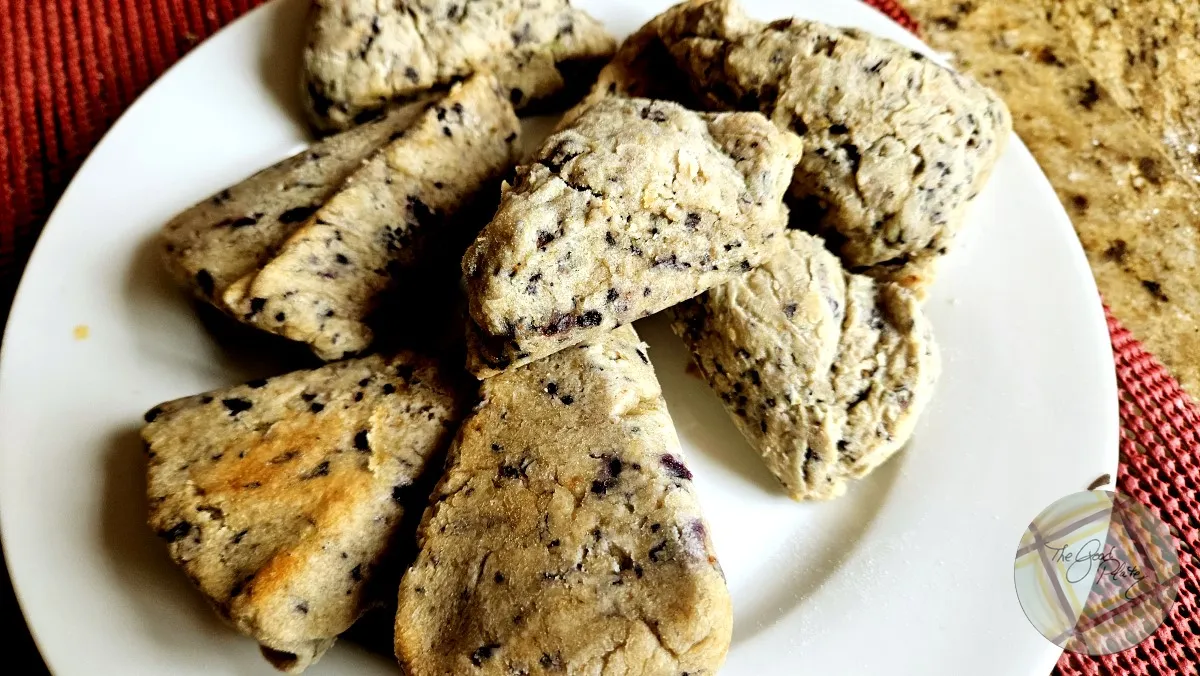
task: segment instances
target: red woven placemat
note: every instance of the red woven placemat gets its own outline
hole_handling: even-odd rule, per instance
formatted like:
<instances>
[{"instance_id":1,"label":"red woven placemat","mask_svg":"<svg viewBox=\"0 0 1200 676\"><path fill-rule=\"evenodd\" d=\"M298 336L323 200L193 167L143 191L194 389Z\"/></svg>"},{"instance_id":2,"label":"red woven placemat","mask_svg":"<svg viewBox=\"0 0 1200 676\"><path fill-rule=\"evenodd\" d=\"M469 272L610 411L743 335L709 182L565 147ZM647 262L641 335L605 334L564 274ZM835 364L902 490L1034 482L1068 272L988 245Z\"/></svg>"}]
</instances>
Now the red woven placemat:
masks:
<instances>
[{"instance_id":1,"label":"red woven placemat","mask_svg":"<svg viewBox=\"0 0 1200 676\"><path fill-rule=\"evenodd\" d=\"M263 0L0 0L0 317L6 317L12 291L31 248L55 201L82 161L117 117L151 82L194 45ZM1196 674L1200 656L1200 572L1194 553L1200 542L1200 507L1194 487L1200 482L1197 408L1163 367L1109 313L1108 320L1120 389L1121 457L1117 488L1149 506L1176 531L1183 578L1179 598L1165 624L1154 636L1130 651L1102 658L1065 654L1056 667L1057 674ZM867 0L916 33L914 20L894 0ZM17 612L8 588L0 596L0 611L6 620Z\"/></svg>"}]
</instances>

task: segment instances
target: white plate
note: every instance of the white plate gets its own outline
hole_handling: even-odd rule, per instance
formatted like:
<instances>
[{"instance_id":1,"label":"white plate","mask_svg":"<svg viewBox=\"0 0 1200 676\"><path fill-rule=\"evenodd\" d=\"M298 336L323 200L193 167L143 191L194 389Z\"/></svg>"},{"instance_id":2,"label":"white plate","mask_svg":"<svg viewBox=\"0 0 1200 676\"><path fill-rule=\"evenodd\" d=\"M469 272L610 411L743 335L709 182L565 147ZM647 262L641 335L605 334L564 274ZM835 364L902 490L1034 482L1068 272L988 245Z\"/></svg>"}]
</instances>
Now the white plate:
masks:
<instances>
[{"instance_id":1,"label":"white plate","mask_svg":"<svg viewBox=\"0 0 1200 676\"><path fill-rule=\"evenodd\" d=\"M1060 651L1038 635L1022 615L1012 584L1012 556L1025 525L1048 503L1116 469L1118 428L1113 363L1097 293L1080 245L1052 190L1025 148L1015 139L971 213L968 235L943 272L927 305L945 357L945 374L909 448L842 499L828 504L798 505L785 498L701 382L685 374L685 354L659 318L640 322L690 460L734 600L736 623L725 674L1046 674ZM137 433L142 412L158 402L273 371L256 353L231 351L217 342L159 268L151 240L165 220L197 200L294 151L304 140L295 87L305 0L277 0L230 26L177 65L125 114L83 167L54 212L24 276L4 340L0 386L0 516L8 565L36 641L56 674L271 674L252 643L220 625L144 525L143 460ZM763 19L797 15L861 27L929 51L874 10L849 2L763 0L746 4ZM395 664L343 641L311 673L318 674L395 674ZM667 1L579 2L621 35L635 29ZM76 339L78 325L87 325L91 337Z\"/></svg>"}]
</instances>

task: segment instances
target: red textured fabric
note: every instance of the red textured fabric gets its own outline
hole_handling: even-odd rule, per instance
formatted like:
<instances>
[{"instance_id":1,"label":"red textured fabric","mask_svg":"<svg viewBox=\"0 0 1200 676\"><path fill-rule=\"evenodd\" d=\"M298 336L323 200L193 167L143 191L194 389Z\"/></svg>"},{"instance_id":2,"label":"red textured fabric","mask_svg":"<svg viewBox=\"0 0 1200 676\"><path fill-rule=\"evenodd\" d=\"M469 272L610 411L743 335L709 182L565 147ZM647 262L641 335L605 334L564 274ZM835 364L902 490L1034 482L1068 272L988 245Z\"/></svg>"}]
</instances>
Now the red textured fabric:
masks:
<instances>
[{"instance_id":1,"label":"red textured fabric","mask_svg":"<svg viewBox=\"0 0 1200 676\"><path fill-rule=\"evenodd\" d=\"M1144 348L1105 307L1105 312L1115 357L1119 389L1119 404L1121 423L1120 462L1116 489L1143 502L1174 531L1181 572L1179 595L1164 625L1153 636L1130 650L1108 656L1094 657L1064 653L1054 672L1065 676L1123 674L1154 676L1161 674L1200 674L1200 563L1195 555L1200 548L1200 505L1195 488L1200 482L1200 435L1198 429L1200 415L1194 403L1159 361Z\"/></svg>"},{"instance_id":2,"label":"red textured fabric","mask_svg":"<svg viewBox=\"0 0 1200 676\"><path fill-rule=\"evenodd\" d=\"M913 18L899 3L892 0L863 0L869 5L874 7L889 17L894 21L911 32L919 36L920 34L919 27Z\"/></svg>"},{"instance_id":3,"label":"red textured fabric","mask_svg":"<svg viewBox=\"0 0 1200 676\"><path fill-rule=\"evenodd\" d=\"M11 296L28 255L52 207L88 153L117 118L151 82L193 46L264 0L0 0L0 317L6 318Z\"/></svg>"},{"instance_id":4,"label":"red textured fabric","mask_svg":"<svg viewBox=\"0 0 1200 676\"><path fill-rule=\"evenodd\" d=\"M0 317L6 316L13 287L50 209L88 152L126 107L171 64L220 27L259 4L263 0L0 0ZM1123 674L1196 674L1200 658L1200 570L1195 553L1200 545L1200 507L1194 487L1200 483L1198 431L1200 412L1163 367L1108 313L1120 391L1121 463L1117 479L1118 489L1144 502L1176 531L1183 577L1179 597L1166 623L1153 637L1131 650L1102 659L1065 653L1054 672L1063 676ZM909 30L918 31L914 21L894 0L867 0Z\"/></svg>"}]
</instances>

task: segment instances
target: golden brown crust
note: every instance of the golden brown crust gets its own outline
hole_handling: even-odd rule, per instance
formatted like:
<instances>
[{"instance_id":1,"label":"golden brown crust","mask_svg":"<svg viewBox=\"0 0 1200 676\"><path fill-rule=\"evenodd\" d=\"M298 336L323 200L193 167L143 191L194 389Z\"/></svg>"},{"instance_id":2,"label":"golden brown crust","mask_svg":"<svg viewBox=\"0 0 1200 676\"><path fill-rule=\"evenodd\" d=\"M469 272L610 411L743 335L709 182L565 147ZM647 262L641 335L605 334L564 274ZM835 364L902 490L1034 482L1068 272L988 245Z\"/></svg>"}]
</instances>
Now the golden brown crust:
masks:
<instances>
[{"instance_id":1,"label":"golden brown crust","mask_svg":"<svg viewBox=\"0 0 1200 676\"><path fill-rule=\"evenodd\" d=\"M162 404L148 412L142 435L148 451L149 524L168 544L169 553L223 617L273 651L268 656L302 669L377 600L369 585L384 564L400 520L405 490L448 443L458 418L459 398L451 381L429 360L408 352L389 358L377 356L330 365Z\"/></svg>"}]
</instances>

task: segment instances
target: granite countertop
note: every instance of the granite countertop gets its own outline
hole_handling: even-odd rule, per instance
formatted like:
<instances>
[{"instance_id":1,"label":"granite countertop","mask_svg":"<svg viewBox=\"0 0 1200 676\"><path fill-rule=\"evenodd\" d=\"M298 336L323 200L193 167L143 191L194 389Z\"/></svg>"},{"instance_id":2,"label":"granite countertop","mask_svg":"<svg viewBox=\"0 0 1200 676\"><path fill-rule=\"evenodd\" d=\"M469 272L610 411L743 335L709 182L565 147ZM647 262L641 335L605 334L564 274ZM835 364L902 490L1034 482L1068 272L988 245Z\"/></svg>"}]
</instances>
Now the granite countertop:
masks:
<instances>
[{"instance_id":1,"label":"granite countertop","mask_svg":"<svg viewBox=\"0 0 1200 676\"><path fill-rule=\"evenodd\" d=\"M1070 215L1085 249L1102 296L1117 317L1168 367L1195 399L1200 393L1200 277L1197 273L1200 215L1200 76L1200 4L1192 0L1158 0L1151 5L1140 0L905 0L904 5L922 26L924 40L1003 96L1013 113L1015 129L1041 165Z\"/></svg>"}]
</instances>

